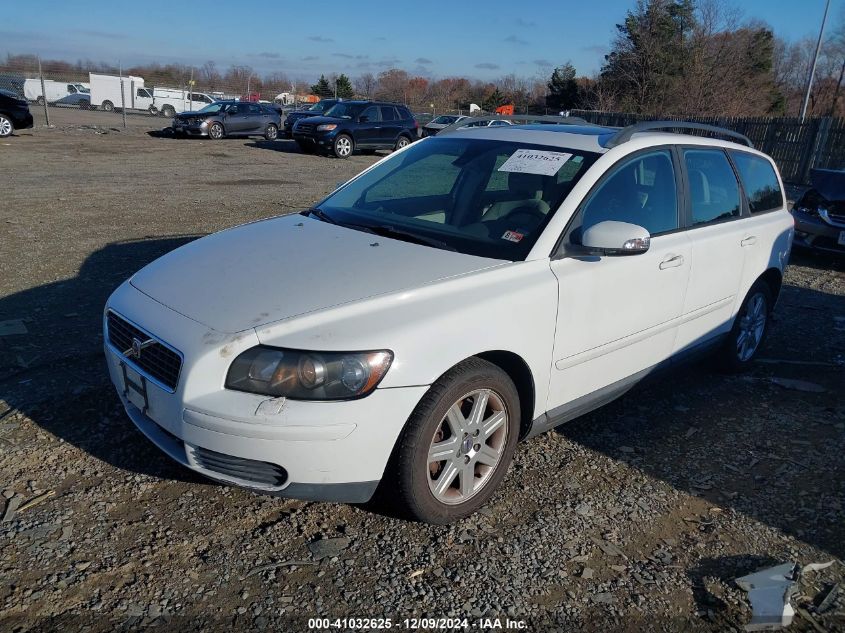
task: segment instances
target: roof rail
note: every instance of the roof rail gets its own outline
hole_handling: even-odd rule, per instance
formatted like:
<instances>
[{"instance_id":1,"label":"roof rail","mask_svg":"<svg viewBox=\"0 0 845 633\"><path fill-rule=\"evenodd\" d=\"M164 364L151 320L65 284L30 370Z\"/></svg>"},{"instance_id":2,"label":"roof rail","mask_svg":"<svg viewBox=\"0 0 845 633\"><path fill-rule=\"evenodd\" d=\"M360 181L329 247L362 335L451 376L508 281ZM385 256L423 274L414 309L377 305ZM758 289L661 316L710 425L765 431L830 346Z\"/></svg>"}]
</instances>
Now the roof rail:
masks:
<instances>
[{"instance_id":1,"label":"roof rail","mask_svg":"<svg viewBox=\"0 0 845 633\"><path fill-rule=\"evenodd\" d=\"M714 134L723 136L754 148L752 141L746 135L724 128L702 123L662 120L664 121L644 121L625 127L617 132L603 145L607 148L612 148L631 140L632 136L637 133L652 130L690 129L710 132Z\"/></svg>"},{"instance_id":2,"label":"roof rail","mask_svg":"<svg viewBox=\"0 0 845 633\"><path fill-rule=\"evenodd\" d=\"M469 124L476 122L486 121L503 120L512 122L516 124L523 123L540 123L557 124L580 125L593 125L580 117L547 115L494 115L475 116L466 117L457 121L442 129L438 132L438 136L464 128Z\"/></svg>"}]
</instances>

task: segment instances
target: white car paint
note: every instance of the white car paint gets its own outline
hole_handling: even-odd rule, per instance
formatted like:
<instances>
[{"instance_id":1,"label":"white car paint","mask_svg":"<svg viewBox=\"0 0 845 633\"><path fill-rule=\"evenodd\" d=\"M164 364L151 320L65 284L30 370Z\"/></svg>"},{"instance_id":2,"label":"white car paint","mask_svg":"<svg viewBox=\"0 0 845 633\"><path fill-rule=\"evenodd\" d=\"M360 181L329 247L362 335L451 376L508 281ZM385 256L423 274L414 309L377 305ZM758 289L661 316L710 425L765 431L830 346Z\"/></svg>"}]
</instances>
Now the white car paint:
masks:
<instances>
[{"instance_id":1,"label":"white car paint","mask_svg":"<svg viewBox=\"0 0 845 633\"><path fill-rule=\"evenodd\" d=\"M533 433L550 426L559 412L578 411L579 399L609 389L662 363L694 341L728 329L752 283L766 270L782 271L789 253L793 222L785 208L745 219L653 237L648 253L627 257L551 258L559 237L586 194L617 161L641 149L668 144L701 145L754 151L733 143L677 134L643 133L607 151L596 136L511 127L459 130L456 135L539 143L603 153L565 199L524 261L510 262L466 255L363 233L297 215L251 223L192 242L149 265L118 288L105 306L181 352L185 361L174 393L150 383L146 413L142 397L123 386L123 353L105 341L110 374L133 422L172 458L212 478L301 498L363 501L373 492L406 420L428 388L444 372L469 357L491 351L506 351L525 362L533 383ZM365 398L337 402L293 401L224 389L225 376L234 357L258 344L315 351L392 350L395 360L377 389ZM268 488L206 469L195 457L197 447L283 466L289 476L283 485ZM397 160L408 147L378 162ZM755 243L741 246L752 235ZM141 378L129 367L133 380Z\"/></svg>"}]
</instances>

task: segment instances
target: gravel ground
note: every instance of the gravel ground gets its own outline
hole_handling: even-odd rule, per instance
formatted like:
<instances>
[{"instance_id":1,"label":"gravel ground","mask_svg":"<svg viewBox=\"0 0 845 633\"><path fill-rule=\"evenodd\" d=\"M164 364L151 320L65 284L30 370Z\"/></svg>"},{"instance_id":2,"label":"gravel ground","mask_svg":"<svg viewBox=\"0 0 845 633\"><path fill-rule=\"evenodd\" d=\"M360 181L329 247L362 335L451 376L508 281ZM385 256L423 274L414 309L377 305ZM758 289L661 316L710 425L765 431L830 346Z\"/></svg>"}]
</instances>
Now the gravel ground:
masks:
<instances>
[{"instance_id":1,"label":"gravel ground","mask_svg":"<svg viewBox=\"0 0 845 633\"><path fill-rule=\"evenodd\" d=\"M637 388L620 400L519 447L511 471L490 506L452 527L428 527L396 518L382 502L363 507L275 499L208 482L170 461L135 430L106 380L99 315L109 292L140 266L188 239L246 221L305 207L375 159L361 156L345 161L301 155L288 140L177 141L148 134L161 120L133 116L126 131L115 114L53 110L54 129L28 130L0 143L0 169L6 184L0 214L0 321L22 319L27 333L0 336L0 511L7 504L0 526L0 627L4 630L306 630L311 617L388 617L404 628L404 618L460 616L474 630L493 630L492 617L523 623L523 630L741 630L752 613L734 578L774 564L837 561L825 570L806 573L797 585L795 631L845 631L845 372L845 276L842 263L803 255L789 267L775 323L761 360L746 377L727 377L698 364Z\"/></svg>"}]
</instances>

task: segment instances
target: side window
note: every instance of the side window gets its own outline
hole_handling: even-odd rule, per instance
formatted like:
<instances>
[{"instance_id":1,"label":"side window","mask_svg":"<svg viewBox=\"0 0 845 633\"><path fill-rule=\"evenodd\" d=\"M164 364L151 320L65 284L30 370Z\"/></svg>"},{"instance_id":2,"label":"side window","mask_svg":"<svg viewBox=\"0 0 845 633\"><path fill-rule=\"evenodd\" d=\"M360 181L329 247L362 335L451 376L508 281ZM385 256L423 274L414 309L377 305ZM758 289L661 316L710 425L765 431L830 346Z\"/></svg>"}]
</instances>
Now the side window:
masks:
<instances>
[{"instance_id":1,"label":"side window","mask_svg":"<svg viewBox=\"0 0 845 633\"><path fill-rule=\"evenodd\" d=\"M740 215L740 200L739 187L734 173L724 152L718 149L687 149L683 151L689 183L693 226L729 219Z\"/></svg>"},{"instance_id":2,"label":"side window","mask_svg":"<svg viewBox=\"0 0 845 633\"><path fill-rule=\"evenodd\" d=\"M377 122L381 120L379 114L379 107L372 106L365 109L361 114L361 118L366 117L367 122Z\"/></svg>"},{"instance_id":3,"label":"side window","mask_svg":"<svg viewBox=\"0 0 845 633\"><path fill-rule=\"evenodd\" d=\"M644 227L653 235L673 230L679 227L676 183L671 153L666 149L637 156L618 165L586 202L582 211L582 228L587 228L603 221L611 220L631 223Z\"/></svg>"},{"instance_id":4,"label":"side window","mask_svg":"<svg viewBox=\"0 0 845 633\"><path fill-rule=\"evenodd\" d=\"M139 97L147 97L148 95L146 89L142 89L138 88L136 92L136 96Z\"/></svg>"},{"instance_id":5,"label":"side window","mask_svg":"<svg viewBox=\"0 0 845 633\"><path fill-rule=\"evenodd\" d=\"M66 89L69 94L73 94L78 93L74 85L68 84L66 87Z\"/></svg>"},{"instance_id":6,"label":"side window","mask_svg":"<svg viewBox=\"0 0 845 633\"><path fill-rule=\"evenodd\" d=\"M389 106L380 106L381 116L381 121L391 121L396 120L396 113L394 108Z\"/></svg>"},{"instance_id":7,"label":"side window","mask_svg":"<svg viewBox=\"0 0 845 633\"><path fill-rule=\"evenodd\" d=\"M249 110L249 105L245 103L238 103L237 106L237 114L241 115L245 114L248 114Z\"/></svg>"},{"instance_id":8,"label":"side window","mask_svg":"<svg viewBox=\"0 0 845 633\"><path fill-rule=\"evenodd\" d=\"M399 120L403 120L406 121L411 120L414 118L410 111L405 108L401 107L396 108L398 115Z\"/></svg>"},{"instance_id":9,"label":"side window","mask_svg":"<svg viewBox=\"0 0 845 633\"><path fill-rule=\"evenodd\" d=\"M731 156L737 168L747 196L751 213L755 213L782 208L784 203L783 194L775 172L768 160L746 152L730 151Z\"/></svg>"},{"instance_id":10,"label":"side window","mask_svg":"<svg viewBox=\"0 0 845 633\"><path fill-rule=\"evenodd\" d=\"M255 104L249 104L248 107L249 114L263 114L262 109L259 105Z\"/></svg>"}]
</instances>

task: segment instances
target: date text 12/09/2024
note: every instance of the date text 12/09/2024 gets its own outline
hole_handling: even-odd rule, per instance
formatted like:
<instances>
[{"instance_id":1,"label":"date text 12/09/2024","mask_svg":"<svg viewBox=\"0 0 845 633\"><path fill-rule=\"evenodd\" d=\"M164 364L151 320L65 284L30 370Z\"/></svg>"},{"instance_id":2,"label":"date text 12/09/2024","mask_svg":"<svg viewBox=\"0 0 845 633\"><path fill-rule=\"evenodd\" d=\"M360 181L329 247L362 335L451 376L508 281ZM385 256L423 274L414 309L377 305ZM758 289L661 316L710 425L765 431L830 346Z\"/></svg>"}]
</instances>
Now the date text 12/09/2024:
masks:
<instances>
[{"instance_id":1,"label":"date text 12/09/2024","mask_svg":"<svg viewBox=\"0 0 845 633\"><path fill-rule=\"evenodd\" d=\"M471 620L467 618L407 618L403 619L381 618L349 617L351 618L308 618L308 630L382 630L391 629L422 630L440 629L445 630L466 630L470 629L483 631L506 630L527 630L527 624L524 620L505 618L480 618L476 620Z\"/></svg>"}]
</instances>

